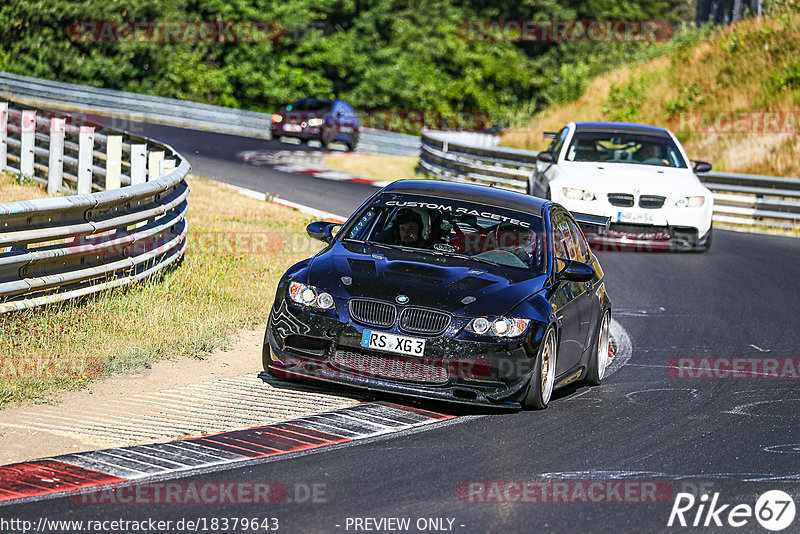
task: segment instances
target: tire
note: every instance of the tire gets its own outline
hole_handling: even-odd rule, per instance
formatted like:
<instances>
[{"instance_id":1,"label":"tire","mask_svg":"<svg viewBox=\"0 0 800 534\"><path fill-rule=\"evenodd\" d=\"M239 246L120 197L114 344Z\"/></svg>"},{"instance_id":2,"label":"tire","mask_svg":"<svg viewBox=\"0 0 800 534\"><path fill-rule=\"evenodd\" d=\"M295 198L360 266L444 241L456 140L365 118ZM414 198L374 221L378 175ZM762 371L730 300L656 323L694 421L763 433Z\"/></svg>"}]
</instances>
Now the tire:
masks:
<instances>
[{"instance_id":1,"label":"tire","mask_svg":"<svg viewBox=\"0 0 800 534\"><path fill-rule=\"evenodd\" d=\"M358 134L355 134L351 135L350 139L346 144L346 145L351 152L355 152L359 141L359 137Z\"/></svg>"},{"instance_id":2,"label":"tire","mask_svg":"<svg viewBox=\"0 0 800 534\"><path fill-rule=\"evenodd\" d=\"M592 346L592 354L588 363L586 375L583 381L584 385L595 386L600 384L605 375L608 363L609 335L611 316L610 310L605 310L598 326L594 344Z\"/></svg>"},{"instance_id":3,"label":"tire","mask_svg":"<svg viewBox=\"0 0 800 534\"><path fill-rule=\"evenodd\" d=\"M323 129L323 130L320 136L320 141L323 148L329 148L329 145L333 142L334 138L334 134L332 130L328 129Z\"/></svg>"},{"instance_id":4,"label":"tire","mask_svg":"<svg viewBox=\"0 0 800 534\"><path fill-rule=\"evenodd\" d=\"M554 327L550 326L545 333L534 367L526 395L522 403L523 408L538 410L546 408L551 398L554 387L558 344Z\"/></svg>"},{"instance_id":5,"label":"tire","mask_svg":"<svg viewBox=\"0 0 800 534\"><path fill-rule=\"evenodd\" d=\"M271 353L271 349L269 343L269 333L271 326L271 318L268 322L265 333L262 349L262 366L265 372L271 375L275 376L273 370L269 366L273 361Z\"/></svg>"},{"instance_id":6,"label":"tire","mask_svg":"<svg viewBox=\"0 0 800 534\"><path fill-rule=\"evenodd\" d=\"M706 233L706 238L704 243L696 249L697 252L704 253L708 252L711 246L712 240L713 226L709 228L707 235Z\"/></svg>"}]
</instances>

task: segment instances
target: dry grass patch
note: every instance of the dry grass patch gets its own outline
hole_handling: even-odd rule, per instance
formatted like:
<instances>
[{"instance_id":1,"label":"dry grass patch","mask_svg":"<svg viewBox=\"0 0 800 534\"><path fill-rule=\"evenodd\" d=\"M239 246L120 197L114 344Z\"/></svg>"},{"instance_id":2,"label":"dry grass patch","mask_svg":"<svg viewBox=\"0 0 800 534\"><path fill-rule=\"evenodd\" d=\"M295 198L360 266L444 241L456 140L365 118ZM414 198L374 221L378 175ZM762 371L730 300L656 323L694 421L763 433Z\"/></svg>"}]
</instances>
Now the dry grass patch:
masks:
<instances>
[{"instance_id":1,"label":"dry grass patch","mask_svg":"<svg viewBox=\"0 0 800 534\"><path fill-rule=\"evenodd\" d=\"M368 154L333 154L325 157L324 161L325 165L334 169L354 175L354 176L376 181L423 178L425 177L416 171L419 156L403 156Z\"/></svg>"},{"instance_id":2,"label":"dry grass patch","mask_svg":"<svg viewBox=\"0 0 800 534\"><path fill-rule=\"evenodd\" d=\"M0 316L0 407L13 404L50 402L61 391L80 388L88 381L110 374L128 372L163 358L188 357L202 358L218 347L225 347L236 334L245 328L255 328L265 324L278 279L288 267L319 249L322 245L305 236L304 228L309 219L295 211L245 197L203 179L189 179L191 190L188 203L189 246L181 266L163 275L130 287L105 292L88 298ZM260 368L260 354L253 354L253 369Z\"/></svg>"},{"instance_id":3,"label":"dry grass patch","mask_svg":"<svg viewBox=\"0 0 800 534\"><path fill-rule=\"evenodd\" d=\"M19 176L6 172L0 172L0 202L9 202L23 200L32 200L47 197L46 189L38 183L32 180L27 180L21 181Z\"/></svg>"}]
</instances>

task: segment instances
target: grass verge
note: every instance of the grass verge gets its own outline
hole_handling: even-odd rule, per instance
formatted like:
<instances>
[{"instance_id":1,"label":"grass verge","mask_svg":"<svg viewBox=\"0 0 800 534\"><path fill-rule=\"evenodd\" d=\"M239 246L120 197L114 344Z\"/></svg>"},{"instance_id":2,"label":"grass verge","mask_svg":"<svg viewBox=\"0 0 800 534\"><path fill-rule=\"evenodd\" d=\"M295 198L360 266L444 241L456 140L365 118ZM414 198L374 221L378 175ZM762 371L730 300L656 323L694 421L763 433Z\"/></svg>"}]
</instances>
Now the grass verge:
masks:
<instances>
[{"instance_id":1,"label":"grass verge","mask_svg":"<svg viewBox=\"0 0 800 534\"><path fill-rule=\"evenodd\" d=\"M324 157L324 164L333 169L348 173L361 178L375 181L409 179L422 179L426 177L422 174L418 173L416 169L419 159L416 155L401 156L372 154L335 154Z\"/></svg>"},{"instance_id":2,"label":"grass verge","mask_svg":"<svg viewBox=\"0 0 800 534\"><path fill-rule=\"evenodd\" d=\"M322 245L305 236L304 227L311 219L295 211L245 197L200 178L190 178L188 249L182 265L166 274L129 287L105 292L85 299L0 315L0 408L12 405L53 402L61 391L78 389L105 375L129 372L161 359L183 357L203 358L214 349L228 346L233 337L244 328L254 328L266 323L278 279L289 266L314 253ZM0 192L18 192L6 183L8 177L4 177ZM253 369L260 367L260 355L253 354ZM34 198L45 196L40 188Z\"/></svg>"}]
</instances>

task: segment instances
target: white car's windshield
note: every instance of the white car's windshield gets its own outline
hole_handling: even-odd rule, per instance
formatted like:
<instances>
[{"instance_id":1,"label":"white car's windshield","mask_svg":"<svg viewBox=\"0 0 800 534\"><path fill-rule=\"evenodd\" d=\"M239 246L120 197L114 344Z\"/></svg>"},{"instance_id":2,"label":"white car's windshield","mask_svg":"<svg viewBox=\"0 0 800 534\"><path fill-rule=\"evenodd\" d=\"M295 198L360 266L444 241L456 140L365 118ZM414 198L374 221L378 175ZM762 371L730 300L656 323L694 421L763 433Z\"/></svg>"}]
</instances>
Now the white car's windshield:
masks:
<instances>
[{"instance_id":1,"label":"white car's windshield","mask_svg":"<svg viewBox=\"0 0 800 534\"><path fill-rule=\"evenodd\" d=\"M578 131L574 134L565 156L566 161L583 162L601 162L641 164L677 168L686 168L687 166L676 145L670 137L631 133Z\"/></svg>"}]
</instances>

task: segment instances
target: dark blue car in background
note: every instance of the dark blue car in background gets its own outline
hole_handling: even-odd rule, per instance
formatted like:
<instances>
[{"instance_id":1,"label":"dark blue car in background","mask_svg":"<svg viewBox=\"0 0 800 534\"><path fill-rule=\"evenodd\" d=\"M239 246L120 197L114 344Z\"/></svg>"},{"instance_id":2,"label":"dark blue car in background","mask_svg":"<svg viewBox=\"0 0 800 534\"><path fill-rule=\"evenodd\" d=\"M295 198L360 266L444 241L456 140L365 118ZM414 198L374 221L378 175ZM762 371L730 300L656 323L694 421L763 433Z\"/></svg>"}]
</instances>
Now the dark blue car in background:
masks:
<instances>
[{"instance_id":1,"label":"dark blue car in background","mask_svg":"<svg viewBox=\"0 0 800 534\"><path fill-rule=\"evenodd\" d=\"M319 140L323 147L328 148L332 143L337 142L345 144L349 150L354 151L358 143L360 120L351 106L345 101L338 99L321 99L309 97L296 100L277 113L273 114L271 120L271 132L273 138L288 137L296 138L303 141L314 140Z\"/></svg>"}]
</instances>

